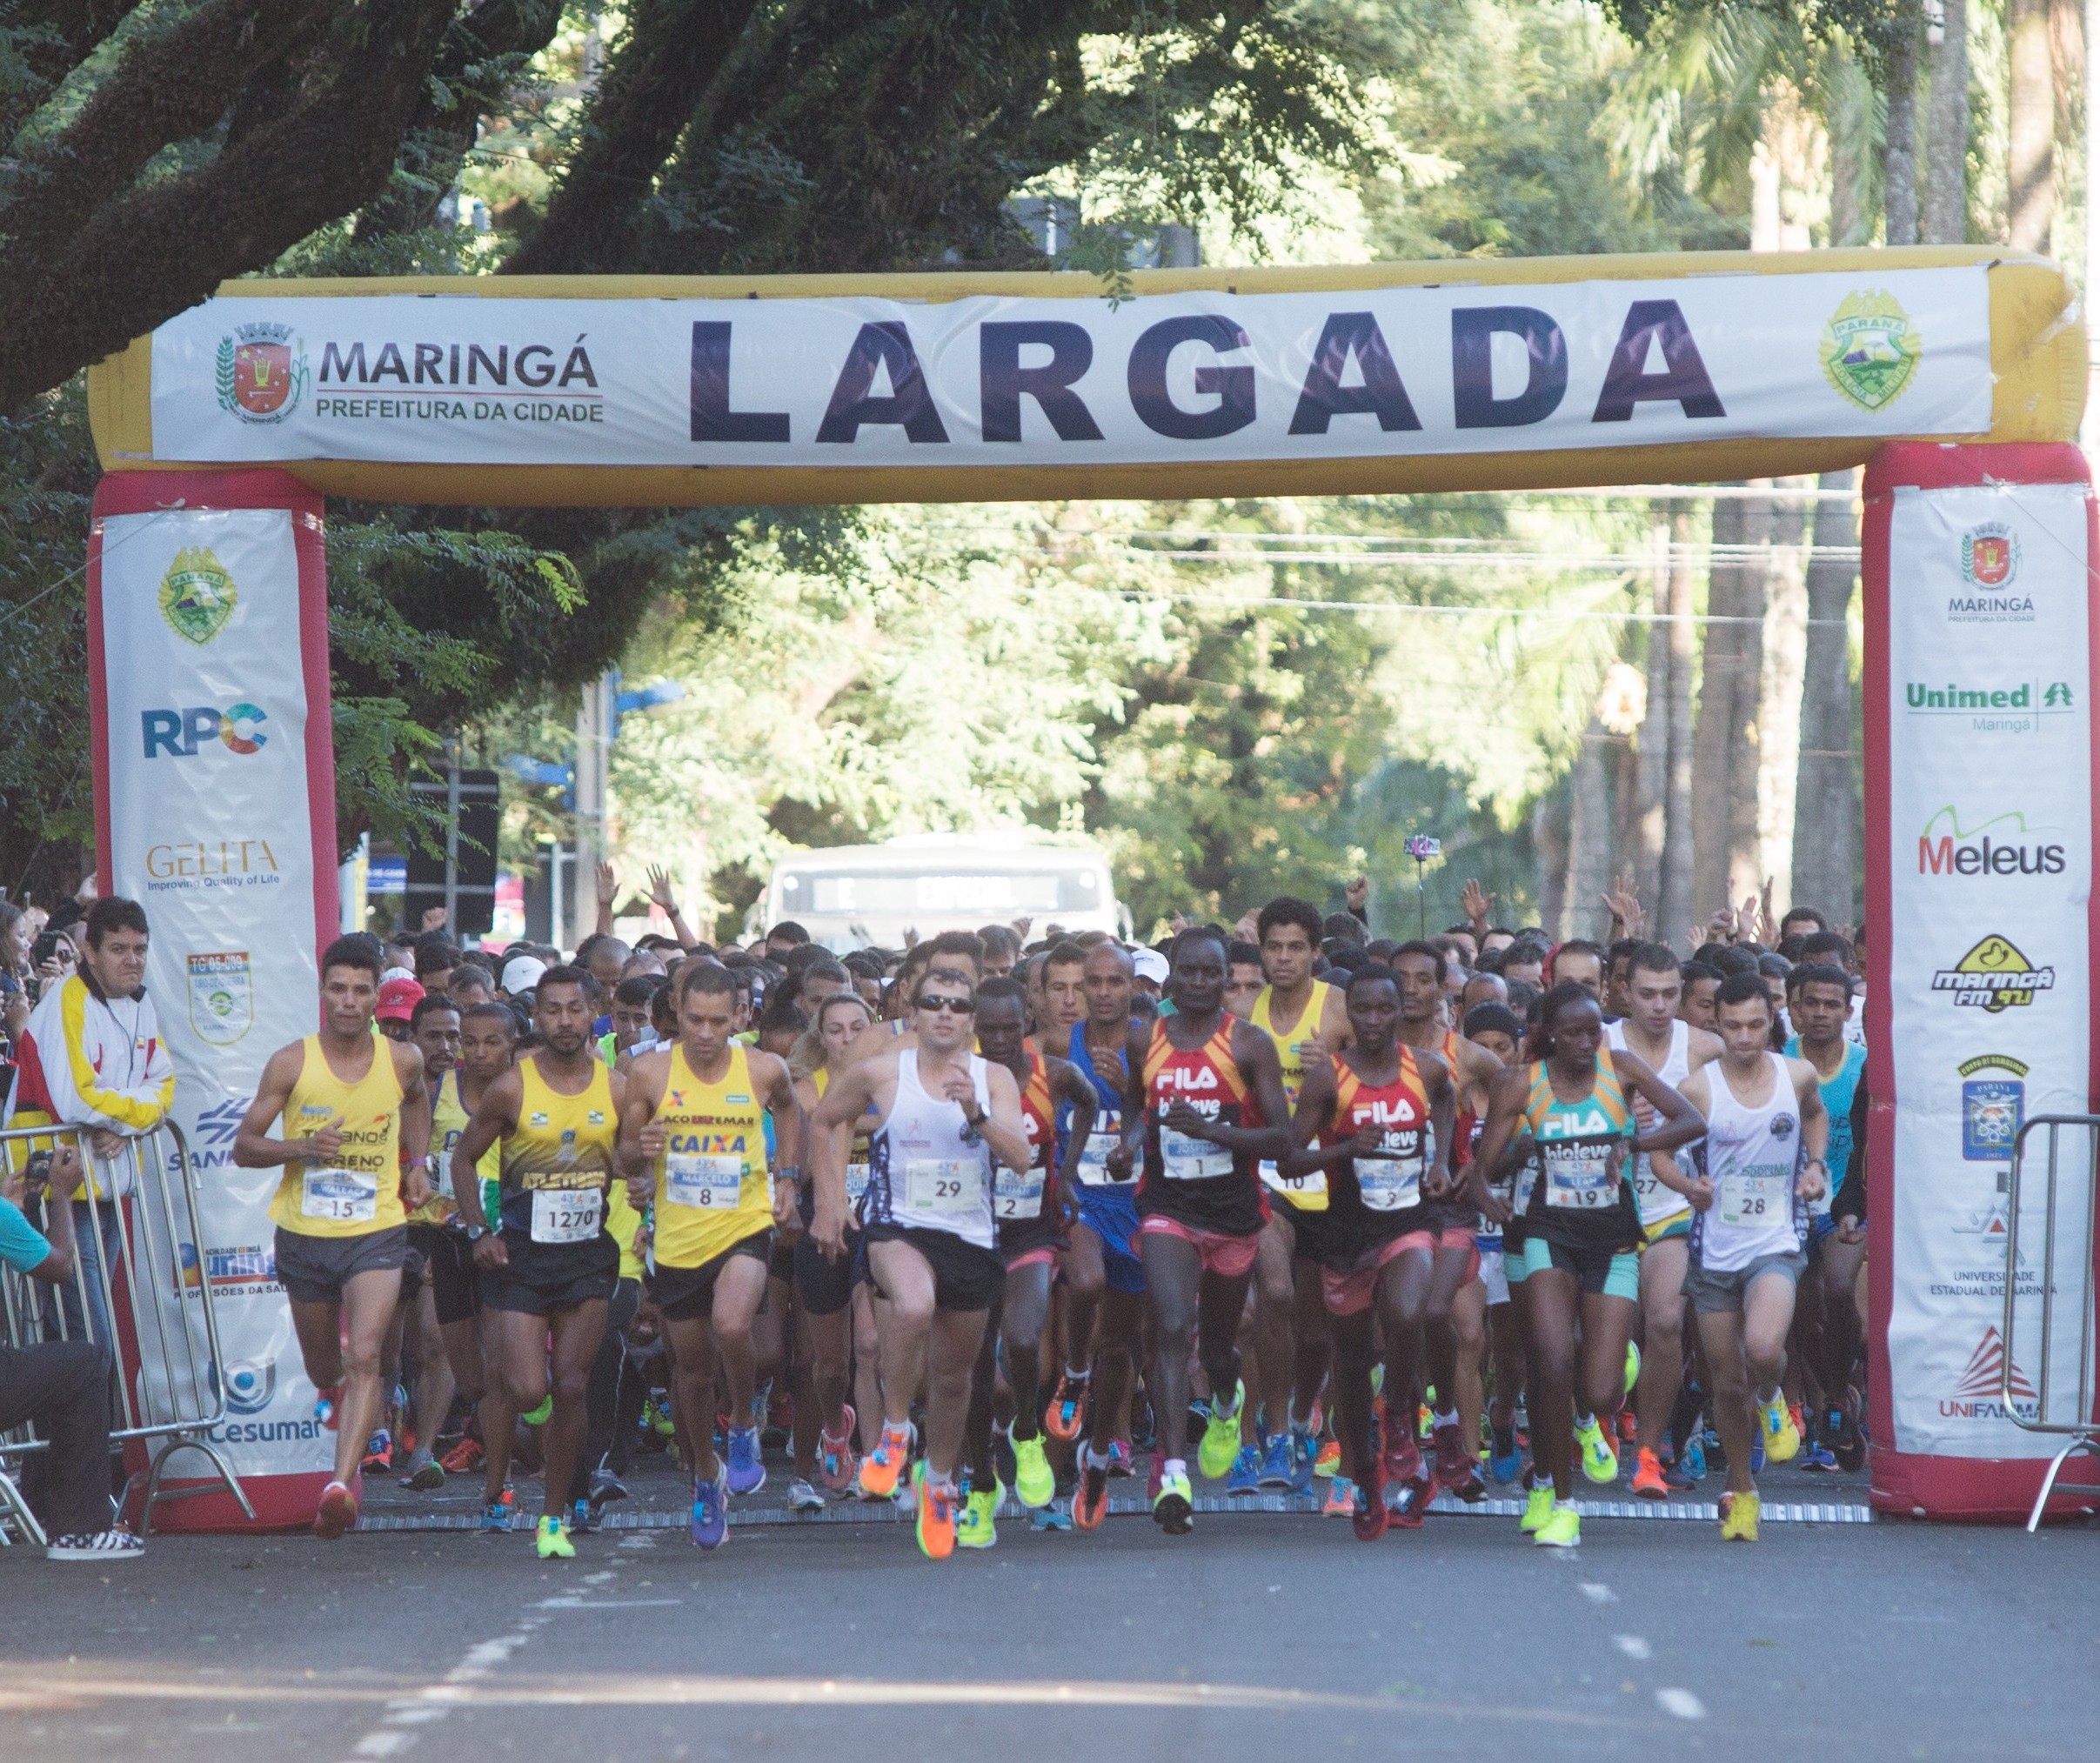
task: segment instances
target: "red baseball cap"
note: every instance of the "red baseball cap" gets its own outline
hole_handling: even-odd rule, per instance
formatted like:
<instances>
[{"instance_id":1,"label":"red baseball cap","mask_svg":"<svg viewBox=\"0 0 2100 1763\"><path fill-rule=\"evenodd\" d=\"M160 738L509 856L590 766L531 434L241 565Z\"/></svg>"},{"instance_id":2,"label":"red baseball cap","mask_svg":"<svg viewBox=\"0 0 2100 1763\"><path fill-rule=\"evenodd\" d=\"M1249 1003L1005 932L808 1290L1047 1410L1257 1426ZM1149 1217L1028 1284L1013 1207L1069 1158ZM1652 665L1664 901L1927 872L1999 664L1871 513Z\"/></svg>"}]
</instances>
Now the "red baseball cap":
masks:
<instances>
[{"instance_id":1,"label":"red baseball cap","mask_svg":"<svg viewBox=\"0 0 2100 1763\"><path fill-rule=\"evenodd\" d=\"M416 1005L425 995L424 987L413 978L397 978L386 981L379 989L376 1017L383 1020L411 1021Z\"/></svg>"}]
</instances>

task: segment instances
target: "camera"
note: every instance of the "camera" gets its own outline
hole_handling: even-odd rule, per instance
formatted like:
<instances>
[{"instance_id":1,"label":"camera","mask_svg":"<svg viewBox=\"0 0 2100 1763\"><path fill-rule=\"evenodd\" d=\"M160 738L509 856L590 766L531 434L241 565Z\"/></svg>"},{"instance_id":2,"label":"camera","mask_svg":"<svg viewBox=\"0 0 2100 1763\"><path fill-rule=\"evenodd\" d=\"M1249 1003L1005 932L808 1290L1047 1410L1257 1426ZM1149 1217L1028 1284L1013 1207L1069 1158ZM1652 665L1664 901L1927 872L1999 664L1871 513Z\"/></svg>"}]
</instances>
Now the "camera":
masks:
<instances>
[{"instance_id":1,"label":"camera","mask_svg":"<svg viewBox=\"0 0 2100 1763\"><path fill-rule=\"evenodd\" d=\"M1441 856L1441 838L1429 835L1412 835L1406 839L1404 848L1407 855L1419 862Z\"/></svg>"},{"instance_id":2,"label":"camera","mask_svg":"<svg viewBox=\"0 0 2100 1763\"><path fill-rule=\"evenodd\" d=\"M49 1186L53 1154L50 1149L40 1149L31 1152L27 1159L23 1169L23 1178L26 1186L31 1190Z\"/></svg>"},{"instance_id":3,"label":"camera","mask_svg":"<svg viewBox=\"0 0 2100 1763\"><path fill-rule=\"evenodd\" d=\"M57 957L61 947L67 940L62 932L48 930L39 934L32 946L30 960L33 968L40 968L44 962Z\"/></svg>"}]
</instances>

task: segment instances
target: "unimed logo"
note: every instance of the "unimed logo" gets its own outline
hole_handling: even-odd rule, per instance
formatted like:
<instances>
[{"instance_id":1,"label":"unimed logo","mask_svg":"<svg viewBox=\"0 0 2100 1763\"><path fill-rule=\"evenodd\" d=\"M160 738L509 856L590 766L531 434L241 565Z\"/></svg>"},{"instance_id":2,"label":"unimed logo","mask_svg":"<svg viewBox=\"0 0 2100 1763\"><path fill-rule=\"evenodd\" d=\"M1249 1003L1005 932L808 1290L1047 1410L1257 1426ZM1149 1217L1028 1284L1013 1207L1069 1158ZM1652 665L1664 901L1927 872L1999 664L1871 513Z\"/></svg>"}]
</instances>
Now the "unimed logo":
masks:
<instances>
[{"instance_id":1,"label":"unimed logo","mask_svg":"<svg viewBox=\"0 0 2100 1763\"><path fill-rule=\"evenodd\" d=\"M2016 1363L2010 1363L2010 1380L2006 1375L2009 1361L2002 1335L1995 1325L1987 1327L1950 1397L1940 1400L1940 1414L1946 1419L2009 1420L2015 1417L2008 1410L2003 1399L2009 1386L2014 1410L2022 1418L2031 1419L2039 1417L2039 1396Z\"/></svg>"}]
</instances>

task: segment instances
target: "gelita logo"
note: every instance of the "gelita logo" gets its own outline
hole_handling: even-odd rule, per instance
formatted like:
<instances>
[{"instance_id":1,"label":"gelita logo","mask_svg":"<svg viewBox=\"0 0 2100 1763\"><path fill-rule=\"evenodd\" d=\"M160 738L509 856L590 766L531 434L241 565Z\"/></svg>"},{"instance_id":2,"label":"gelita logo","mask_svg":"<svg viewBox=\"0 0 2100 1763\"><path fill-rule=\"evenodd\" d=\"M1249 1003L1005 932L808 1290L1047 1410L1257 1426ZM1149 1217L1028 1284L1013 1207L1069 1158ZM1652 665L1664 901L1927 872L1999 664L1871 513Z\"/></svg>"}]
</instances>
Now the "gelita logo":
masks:
<instances>
[{"instance_id":1,"label":"gelita logo","mask_svg":"<svg viewBox=\"0 0 2100 1763\"><path fill-rule=\"evenodd\" d=\"M214 738L234 754L252 755L267 745L268 738L259 727L269 719L265 712L253 704L243 702L222 711L212 707L150 710L141 712L144 758L188 758L206 751Z\"/></svg>"},{"instance_id":2,"label":"gelita logo","mask_svg":"<svg viewBox=\"0 0 2100 1763\"><path fill-rule=\"evenodd\" d=\"M2039 1396L2016 1364L2010 1359L1997 1326L1988 1326L1950 1396L1938 1404L1943 1418L2008 1421L2016 1416L2030 1420L2039 1418ZM2004 1399L2009 1392L2012 1399L2010 1411Z\"/></svg>"},{"instance_id":3,"label":"gelita logo","mask_svg":"<svg viewBox=\"0 0 2100 1763\"><path fill-rule=\"evenodd\" d=\"M2047 876L2063 874L2066 865L2065 846L2058 843L2040 841L2032 835L2048 829L2030 828L2023 814L2013 810L1964 829L1957 810L1951 804L1933 814L1919 837L1917 865L1920 875L1978 877Z\"/></svg>"}]
</instances>

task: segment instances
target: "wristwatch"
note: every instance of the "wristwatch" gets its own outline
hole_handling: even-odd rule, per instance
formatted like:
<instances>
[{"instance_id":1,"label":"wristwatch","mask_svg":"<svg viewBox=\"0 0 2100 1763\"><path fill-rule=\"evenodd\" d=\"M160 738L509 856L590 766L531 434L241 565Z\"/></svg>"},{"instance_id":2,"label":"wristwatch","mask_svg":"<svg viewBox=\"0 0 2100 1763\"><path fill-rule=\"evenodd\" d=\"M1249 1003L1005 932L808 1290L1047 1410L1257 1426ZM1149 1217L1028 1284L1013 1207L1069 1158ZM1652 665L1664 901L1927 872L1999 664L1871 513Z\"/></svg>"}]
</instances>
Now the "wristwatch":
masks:
<instances>
[{"instance_id":1,"label":"wristwatch","mask_svg":"<svg viewBox=\"0 0 2100 1763\"><path fill-rule=\"evenodd\" d=\"M469 1242L472 1244L491 1234L489 1227L485 1224L478 1225L470 1225L465 1227L465 1233Z\"/></svg>"}]
</instances>

